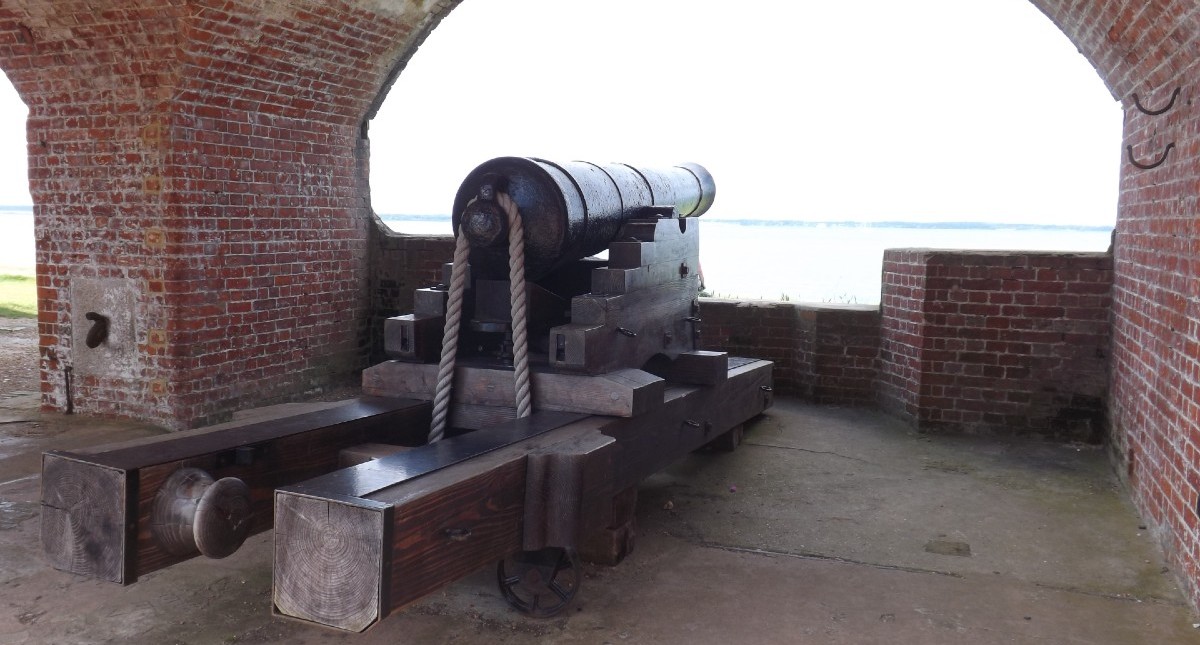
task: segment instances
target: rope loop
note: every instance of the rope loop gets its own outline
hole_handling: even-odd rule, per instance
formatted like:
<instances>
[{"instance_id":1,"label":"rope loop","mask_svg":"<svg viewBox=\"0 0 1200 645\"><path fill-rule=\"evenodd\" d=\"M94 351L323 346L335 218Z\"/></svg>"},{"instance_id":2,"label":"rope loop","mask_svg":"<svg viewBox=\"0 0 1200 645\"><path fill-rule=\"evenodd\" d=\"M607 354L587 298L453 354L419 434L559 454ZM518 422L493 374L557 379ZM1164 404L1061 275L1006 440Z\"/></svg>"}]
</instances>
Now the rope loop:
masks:
<instances>
[{"instance_id":1,"label":"rope loop","mask_svg":"<svg viewBox=\"0 0 1200 645\"><path fill-rule=\"evenodd\" d=\"M507 193L496 193L496 201L508 218L509 248L510 307L512 322L516 410L518 419L529 416L532 408L528 356L527 323L527 302L524 263L524 242L523 223L517 206ZM453 383L467 267L470 244L460 229L457 233L445 321L443 341L434 398L433 417L428 443L435 443L444 437Z\"/></svg>"}]
</instances>

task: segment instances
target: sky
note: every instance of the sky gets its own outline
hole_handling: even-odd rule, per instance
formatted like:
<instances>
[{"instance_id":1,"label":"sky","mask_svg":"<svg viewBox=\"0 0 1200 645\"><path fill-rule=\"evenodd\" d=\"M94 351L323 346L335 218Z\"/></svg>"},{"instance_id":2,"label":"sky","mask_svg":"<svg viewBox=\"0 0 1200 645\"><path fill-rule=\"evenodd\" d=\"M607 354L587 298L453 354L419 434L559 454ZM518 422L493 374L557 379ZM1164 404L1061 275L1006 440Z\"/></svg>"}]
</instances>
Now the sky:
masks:
<instances>
[{"instance_id":1,"label":"sky","mask_svg":"<svg viewBox=\"0 0 1200 645\"><path fill-rule=\"evenodd\" d=\"M372 204L378 213L448 214L458 184L474 166L499 155L536 156L554 160L614 161L654 166L689 161L703 164L716 178L718 200L706 217L720 219L979 221L1110 226L1115 222L1122 111L1090 65L1047 18L1025 0L858 0L851 2L752 0L738 3L692 0L466 0L437 27L413 57L370 124ZM0 204L30 204L25 166L25 108L7 82L0 85Z\"/></svg>"},{"instance_id":2,"label":"sky","mask_svg":"<svg viewBox=\"0 0 1200 645\"><path fill-rule=\"evenodd\" d=\"M858 0L851 2L757 0L736 3L707 0L467 0L449 14L412 58L370 125L373 205L378 213L441 214L449 212L457 186L472 168L491 157L509 155L667 166L686 160L702 164L716 177L717 201L705 217L739 219L981 221L1113 226L1116 214L1122 111L1093 68L1054 24L1026 0Z\"/></svg>"}]
</instances>

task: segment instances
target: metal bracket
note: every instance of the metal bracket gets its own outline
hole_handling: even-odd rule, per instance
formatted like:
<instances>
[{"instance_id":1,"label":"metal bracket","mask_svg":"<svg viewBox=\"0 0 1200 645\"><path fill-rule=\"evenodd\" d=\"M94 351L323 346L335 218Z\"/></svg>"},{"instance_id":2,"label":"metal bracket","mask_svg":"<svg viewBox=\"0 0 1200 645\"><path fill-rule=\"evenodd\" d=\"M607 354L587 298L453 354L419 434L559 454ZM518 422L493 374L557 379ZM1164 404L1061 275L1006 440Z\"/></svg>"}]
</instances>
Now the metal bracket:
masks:
<instances>
[{"instance_id":1,"label":"metal bracket","mask_svg":"<svg viewBox=\"0 0 1200 645\"><path fill-rule=\"evenodd\" d=\"M87 333L85 343L88 348L94 349L105 342L108 338L110 321L109 317L95 312L87 312L84 318L92 322L92 326Z\"/></svg>"},{"instance_id":2,"label":"metal bracket","mask_svg":"<svg viewBox=\"0 0 1200 645\"><path fill-rule=\"evenodd\" d=\"M1148 164L1144 164L1135 160L1133 152L1132 145L1127 145L1126 148L1128 161L1137 168L1144 170L1148 170L1156 168L1165 162L1170 151L1175 146L1175 142L1170 142L1166 147L1158 159Z\"/></svg>"},{"instance_id":3,"label":"metal bracket","mask_svg":"<svg viewBox=\"0 0 1200 645\"><path fill-rule=\"evenodd\" d=\"M1172 108L1181 91L1181 87L1177 86L1173 92L1169 101L1165 106L1159 109L1151 109L1147 108L1141 104L1138 94L1135 91L1132 96L1135 106L1138 110L1147 115L1156 116L1164 114Z\"/></svg>"}]
</instances>

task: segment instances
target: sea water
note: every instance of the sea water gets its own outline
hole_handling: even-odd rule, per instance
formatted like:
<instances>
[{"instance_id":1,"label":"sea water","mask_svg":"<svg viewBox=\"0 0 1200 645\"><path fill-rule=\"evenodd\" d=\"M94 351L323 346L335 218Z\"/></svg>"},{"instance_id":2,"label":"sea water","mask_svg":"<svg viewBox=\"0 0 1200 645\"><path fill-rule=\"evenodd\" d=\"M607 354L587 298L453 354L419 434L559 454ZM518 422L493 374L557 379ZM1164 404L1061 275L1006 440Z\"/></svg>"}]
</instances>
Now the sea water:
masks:
<instances>
[{"instance_id":1,"label":"sea water","mask_svg":"<svg viewBox=\"0 0 1200 645\"><path fill-rule=\"evenodd\" d=\"M722 297L810 302L874 304L879 303L883 250L889 248L927 248L985 250L1101 251L1108 249L1111 230L1104 227L1024 227L995 224L960 224L942 228L930 224L898 223L884 224L772 222L757 220L700 220L701 267L707 293ZM0 210L0 273L32 274L34 263L34 233L32 213L26 209ZM396 231L411 234L450 234L449 218L384 215L383 220Z\"/></svg>"},{"instance_id":2,"label":"sea water","mask_svg":"<svg viewBox=\"0 0 1200 645\"><path fill-rule=\"evenodd\" d=\"M700 217L700 261L706 291L713 296L746 299L764 299L822 303L879 304L883 250L893 248L1041 251L1105 251L1110 243L1110 227L1040 226L964 223L942 225L919 223L776 222L759 220L706 220ZM449 218L384 216L384 221L396 231L411 234L450 234Z\"/></svg>"}]
</instances>

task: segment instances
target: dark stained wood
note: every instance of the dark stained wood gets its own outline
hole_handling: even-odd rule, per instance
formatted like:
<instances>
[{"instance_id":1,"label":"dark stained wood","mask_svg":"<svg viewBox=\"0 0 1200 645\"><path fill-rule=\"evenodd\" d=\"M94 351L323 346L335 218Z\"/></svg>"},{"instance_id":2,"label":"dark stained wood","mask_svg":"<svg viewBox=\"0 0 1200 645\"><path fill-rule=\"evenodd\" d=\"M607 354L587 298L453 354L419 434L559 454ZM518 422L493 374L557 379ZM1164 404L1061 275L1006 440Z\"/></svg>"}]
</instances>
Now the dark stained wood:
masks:
<instances>
[{"instance_id":1,"label":"dark stained wood","mask_svg":"<svg viewBox=\"0 0 1200 645\"><path fill-rule=\"evenodd\" d=\"M616 439L618 452L614 458L613 487L617 489L633 486L649 475L661 470L686 453L701 447L735 426L758 415L771 404L771 392L761 389L771 387L771 363L767 361L755 361L730 370L726 383L708 387L690 386L668 387L663 408L623 424L608 424L603 432Z\"/></svg>"},{"instance_id":2,"label":"dark stained wood","mask_svg":"<svg viewBox=\"0 0 1200 645\"><path fill-rule=\"evenodd\" d=\"M411 447L391 444L373 443L366 443L345 448L339 451L338 468L345 468L367 462L381 457L411 449Z\"/></svg>"},{"instance_id":3,"label":"dark stained wood","mask_svg":"<svg viewBox=\"0 0 1200 645\"><path fill-rule=\"evenodd\" d=\"M532 369L530 376L534 409L618 416L635 416L660 405L665 384L661 378L637 369L616 369L596 377L552 372L544 369ZM484 428L515 417L515 376L513 371L460 364L455 371L455 382L450 401L456 406L452 411L451 426L465 428ZM374 395L433 399L439 365L386 361L363 371L363 392ZM482 410L473 406L486 406Z\"/></svg>"},{"instance_id":4,"label":"dark stained wood","mask_svg":"<svg viewBox=\"0 0 1200 645\"><path fill-rule=\"evenodd\" d=\"M281 490L278 494L352 503L356 497L389 508L393 517L391 541L384 541L384 552L390 552L391 562L376 579L357 583L362 588L383 590L379 618L483 566L525 548L524 526L530 515L543 518L551 506L567 507L571 492L552 502L528 503L530 455L574 454L590 444L603 449L605 463L612 463L601 488L609 492L593 497L611 510L612 490L633 488L642 479L762 411L770 402L769 393L760 388L770 385L771 362L751 361L731 370L725 383L707 387L667 387L664 404L636 418L586 417L537 436L420 476L408 478L406 464L424 449L394 455L352 468L374 467L378 477L370 482L374 492L358 493L334 472L315 484L308 482ZM306 588L311 595L334 596L338 590L323 579L323 571L290 565L282 572L277 558L276 577L285 576L295 588ZM628 523L616 532L608 532L612 551L628 550L637 531ZM539 465L535 456L533 490L544 490L554 459ZM349 608L338 604L338 612L370 613L374 595L355 590L360 606ZM341 618L328 619L318 611L284 611L280 612L299 619L330 625ZM613 524L611 513L596 509L592 522ZM373 533L362 535L363 549L385 539ZM549 541L550 527L538 527L532 541ZM613 439L611 444L596 437L597 432ZM386 485L389 468L395 483ZM567 473L579 466L567 465ZM295 530L307 530L297 522ZM589 530L593 537L603 531Z\"/></svg>"},{"instance_id":5,"label":"dark stained wood","mask_svg":"<svg viewBox=\"0 0 1200 645\"><path fill-rule=\"evenodd\" d=\"M372 432L381 431L406 437L414 433L396 430L393 415L406 419L428 403L423 401L394 397L365 396L328 408L274 419L243 424L224 424L210 428L189 430L94 447L70 452L92 462L125 469L178 460L205 453L261 444L292 435L345 424ZM412 440L420 444L423 437Z\"/></svg>"},{"instance_id":6,"label":"dark stained wood","mask_svg":"<svg viewBox=\"0 0 1200 645\"><path fill-rule=\"evenodd\" d=\"M549 362L555 368L597 375L628 367L640 367L658 353L672 359L682 352L694 350L693 323L689 320L699 287L698 276L691 274L684 278L624 294L603 296L592 294L572 298L572 323L551 328Z\"/></svg>"},{"instance_id":7,"label":"dark stained wood","mask_svg":"<svg viewBox=\"0 0 1200 645\"><path fill-rule=\"evenodd\" d=\"M385 352L390 358L409 361L438 361L444 332L444 316L417 313L387 318L384 322L384 338Z\"/></svg>"},{"instance_id":8,"label":"dark stained wood","mask_svg":"<svg viewBox=\"0 0 1200 645\"><path fill-rule=\"evenodd\" d=\"M727 380L729 368L727 353L699 350L679 354L671 364L667 377L670 382L693 385L714 385Z\"/></svg>"},{"instance_id":9,"label":"dark stained wood","mask_svg":"<svg viewBox=\"0 0 1200 645\"><path fill-rule=\"evenodd\" d=\"M402 482L425 476L459 463L472 460L515 444L536 448L546 444L539 436L588 418L588 415L545 411L535 411L529 416L487 429L445 438L441 441L416 447L404 452L385 456L353 467L332 472L312 479L287 486L283 490L300 494L326 496L332 494L350 498L363 498Z\"/></svg>"},{"instance_id":10,"label":"dark stained wood","mask_svg":"<svg viewBox=\"0 0 1200 645\"><path fill-rule=\"evenodd\" d=\"M633 236L621 236L609 245L609 267L619 269L642 267L666 261L699 256L699 227L696 221L687 222L675 219L663 219L655 222L653 241L646 241L644 232L639 236L643 239L636 241L626 239ZM639 224L643 231L646 225ZM626 226L627 231L633 227Z\"/></svg>"},{"instance_id":11,"label":"dark stained wood","mask_svg":"<svg viewBox=\"0 0 1200 645\"><path fill-rule=\"evenodd\" d=\"M79 522L53 510L43 514L44 528L70 539L71 544L61 546L56 538L43 542L54 567L127 585L136 581L137 577L196 556L194 552L184 554L172 553L157 540L152 529L156 495L173 472L185 467L199 468L215 479L233 477L242 480L250 489L251 514L250 535L271 528L274 488L308 479L337 469L337 454L342 447L371 442L415 445L422 442L429 428L430 403L416 400L370 397L325 410L239 426L186 432L123 443L109 450L99 446L84 454L50 451L43 458L43 505L90 517L98 509L127 508L126 514L117 523L115 511L105 511L104 526L114 522L125 531L92 530L85 534L59 532L59 527ZM85 473L116 473L105 477L123 478L124 485L97 485L81 488L78 473L62 479L53 472L62 460L79 464L69 470ZM115 573L109 563L108 553L123 553L123 572ZM75 495L82 496L86 503L75 500Z\"/></svg>"},{"instance_id":12,"label":"dark stained wood","mask_svg":"<svg viewBox=\"0 0 1200 645\"><path fill-rule=\"evenodd\" d=\"M624 294L640 289L675 281L691 273L698 273L700 264L697 256L688 256L681 258L673 258L650 265L624 269L614 268L594 269L591 278L591 292L595 294Z\"/></svg>"},{"instance_id":13,"label":"dark stained wood","mask_svg":"<svg viewBox=\"0 0 1200 645\"><path fill-rule=\"evenodd\" d=\"M529 454L526 463L526 491L522 550L534 551L549 547L574 548L584 536L607 526L610 520L612 490L608 480L614 446L612 438L597 433L547 447Z\"/></svg>"},{"instance_id":14,"label":"dark stained wood","mask_svg":"<svg viewBox=\"0 0 1200 645\"><path fill-rule=\"evenodd\" d=\"M465 461L411 479L403 477L402 468L393 470L394 483L366 495L361 501L389 508L392 514L391 565L363 585L386 590L387 603L379 617L420 598L454 580L522 549L521 533L524 511L527 455L562 442L598 435L597 428L607 417L586 417L567 425ZM286 579L296 588L318 596L335 596L338 590L325 581L320 570L297 567L295 562L282 562L276 557L275 579ZM325 616L315 602L277 607L284 615L328 625L339 619ZM282 488L276 495L354 502L332 481L334 493L325 494L313 486ZM378 537L363 534L364 545L352 547L357 551L367 549ZM292 506L277 502L277 513L289 512ZM360 609L349 613L370 612L365 603ZM361 602L370 602L370 596L357 595ZM316 538L294 538L299 544Z\"/></svg>"},{"instance_id":15,"label":"dark stained wood","mask_svg":"<svg viewBox=\"0 0 1200 645\"><path fill-rule=\"evenodd\" d=\"M504 406L478 405L462 403L452 403L449 414L449 427L471 430L482 430L517 419L515 406Z\"/></svg>"},{"instance_id":16,"label":"dark stained wood","mask_svg":"<svg viewBox=\"0 0 1200 645\"><path fill-rule=\"evenodd\" d=\"M720 452L732 452L740 446L744 437L744 424L738 424L738 425L722 434L704 447L710 450Z\"/></svg>"},{"instance_id":17,"label":"dark stained wood","mask_svg":"<svg viewBox=\"0 0 1200 645\"><path fill-rule=\"evenodd\" d=\"M609 525L593 530L582 539L578 546L579 557L587 562L608 566L615 566L631 553L635 546L637 531L636 516L637 486L625 488L609 501Z\"/></svg>"}]
</instances>

